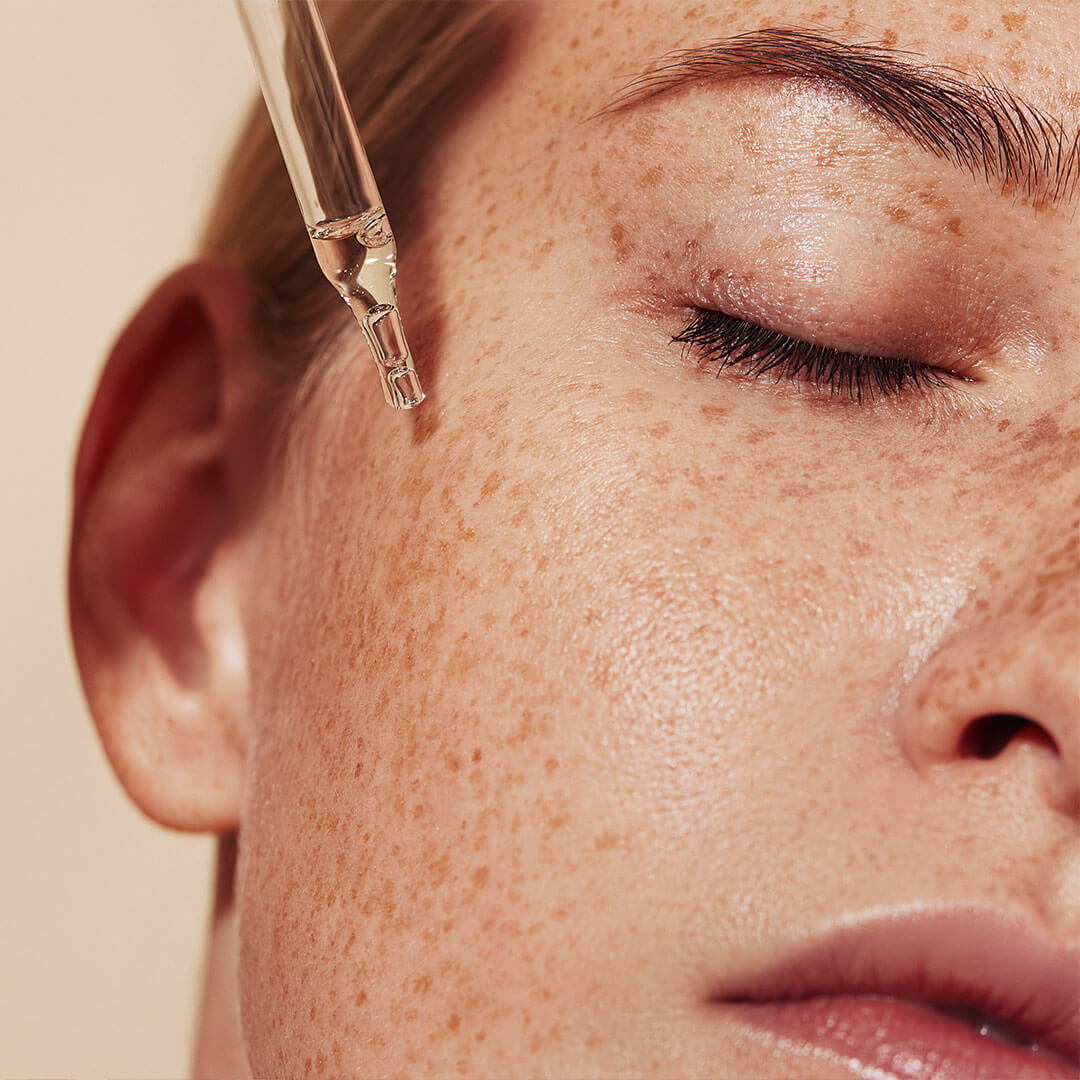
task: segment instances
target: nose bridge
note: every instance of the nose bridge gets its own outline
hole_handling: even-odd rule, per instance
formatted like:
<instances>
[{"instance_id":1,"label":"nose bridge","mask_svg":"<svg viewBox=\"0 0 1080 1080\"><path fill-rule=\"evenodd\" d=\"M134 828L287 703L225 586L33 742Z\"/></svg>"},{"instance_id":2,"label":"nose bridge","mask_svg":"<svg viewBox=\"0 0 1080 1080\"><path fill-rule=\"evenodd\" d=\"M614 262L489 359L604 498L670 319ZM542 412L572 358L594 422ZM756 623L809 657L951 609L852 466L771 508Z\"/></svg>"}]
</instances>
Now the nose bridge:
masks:
<instances>
[{"instance_id":1,"label":"nose bridge","mask_svg":"<svg viewBox=\"0 0 1080 1080\"><path fill-rule=\"evenodd\" d=\"M1017 621L1028 628L1041 627L1034 636L1057 642L1077 618L1077 604L1080 599L1080 464L1076 467L1063 474L1059 483L1042 484L1036 496L1013 521L1001 521L1001 535L1009 538L985 558L976 587L976 607L989 621Z\"/></svg>"},{"instance_id":2,"label":"nose bridge","mask_svg":"<svg viewBox=\"0 0 1080 1080\"><path fill-rule=\"evenodd\" d=\"M1014 433L1014 474L1025 478L1018 490L1004 484L998 509L999 523L975 585L967 649L969 708L989 712L1010 712L1050 726L1061 749L1080 738L1076 730L1080 705L1080 384L1072 396Z\"/></svg>"}]
</instances>

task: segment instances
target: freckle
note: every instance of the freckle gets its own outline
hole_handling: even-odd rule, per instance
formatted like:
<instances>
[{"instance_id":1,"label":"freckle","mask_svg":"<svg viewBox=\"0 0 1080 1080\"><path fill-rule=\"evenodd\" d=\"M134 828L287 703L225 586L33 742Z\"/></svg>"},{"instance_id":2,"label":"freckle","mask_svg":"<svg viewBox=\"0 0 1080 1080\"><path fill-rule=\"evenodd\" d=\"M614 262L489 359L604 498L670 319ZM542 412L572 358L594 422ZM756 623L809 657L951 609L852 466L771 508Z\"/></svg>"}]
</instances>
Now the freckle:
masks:
<instances>
[{"instance_id":1,"label":"freckle","mask_svg":"<svg viewBox=\"0 0 1080 1080\"><path fill-rule=\"evenodd\" d=\"M709 403L705 403L700 406L700 413L706 421L713 422L718 421L728 415L730 411L729 407Z\"/></svg>"},{"instance_id":2,"label":"freckle","mask_svg":"<svg viewBox=\"0 0 1080 1080\"><path fill-rule=\"evenodd\" d=\"M945 226L945 230L950 233L956 235L962 235L961 227L962 223L962 218L955 216L947 219Z\"/></svg>"},{"instance_id":3,"label":"freckle","mask_svg":"<svg viewBox=\"0 0 1080 1080\"><path fill-rule=\"evenodd\" d=\"M503 482L503 475L497 470L491 472L487 477L484 482L481 489L481 497L485 498L495 493Z\"/></svg>"},{"instance_id":4,"label":"freckle","mask_svg":"<svg viewBox=\"0 0 1080 1080\"><path fill-rule=\"evenodd\" d=\"M611 244L617 260L624 261L630 252L631 248L628 231L621 222L617 222L611 226L609 235Z\"/></svg>"},{"instance_id":5,"label":"freckle","mask_svg":"<svg viewBox=\"0 0 1080 1080\"><path fill-rule=\"evenodd\" d=\"M598 851L609 850L614 847L619 843L620 838L618 834L610 831L606 831L594 840L594 848Z\"/></svg>"},{"instance_id":6,"label":"freckle","mask_svg":"<svg viewBox=\"0 0 1080 1080\"><path fill-rule=\"evenodd\" d=\"M1010 49L1010 53L1004 65L1005 69L1015 78L1020 79L1027 73L1027 62L1019 53L1022 47L1019 43L1015 43Z\"/></svg>"},{"instance_id":7,"label":"freckle","mask_svg":"<svg viewBox=\"0 0 1080 1080\"><path fill-rule=\"evenodd\" d=\"M1048 598L1047 594L1045 590L1038 590L1025 609L1025 614L1030 617L1038 616L1042 613L1046 605Z\"/></svg>"},{"instance_id":8,"label":"freckle","mask_svg":"<svg viewBox=\"0 0 1080 1080\"><path fill-rule=\"evenodd\" d=\"M1006 29L1012 32L1016 32L1023 28L1026 21L1026 13L1020 12L1004 12L1001 16L1001 20Z\"/></svg>"},{"instance_id":9,"label":"freckle","mask_svg":"<svg viewBox=\"0 0 1080 1080\"><path fill-rule=\"evenodd\" d=\"M651 407L653 400L652 395L645 391L640 389L632 389L623 396L623 400L627 407L636 411L646 411Z\"/></svg>"},{"instance_id":10,"label":"freckle","mask_svg":"<svg viewBox=\"0 0 1080 1080\"><path fill-rule=\"evenodd\" d=\"M1024 450L1032 450L1060 436L1061 430L1056 421L1050 415L1044 415L1036 420L1030 427L1015 433L1013 437Z\"/></svg>"},{"instance_id":11,"label":"freckle","mask_svg":"<svg viewBox=\"0 0 1080 1080\"><path fill-rule=\"evenodd\" d=\"M461 767L461 759L454 755L450 755L447 759L446 763L451 772L458 772Z\"/></svg>"},{"instance_id":12,"label":"freckle","mask_svg":"<svg viewBox=\"0 0 1080 1080\"><path fill-rule=\"evenodd\" d=\"M451 1030L457 1030L460 1025L460 1017L456 1014L451 1014L447 1022L447 1027Z\"/></svg>"},{"instance_id":13,"label":"freckle","mask_svg":"<svg viewBox=\"0 0 1080 1080\"><path fill-rule=\"evenodd\" d=\"M916 192L916 196L922 204L931 207L938 209L944 209L948 207L948 201L932 187L927 187Z\"/></svg>"},{"instance_id":14,"label":"freckle","mask_svg":"<svg viewBox=\"0 0 1080 1080\"><path fill-rule=\"evenodd\" d=\"M997 430L1000 432L1003 432L1009 428L1011 424L1011 421L1007 419L1003 419L997 426Z\"/></svg>"},{"instance_id":15,"label":"freckle","mask_svg":"<svg viewBox=\"0 0 1080 1080\"><path fill-rule=\"evenodd\" d=\"M506 743L510 745L522 743L529 739L533 732L533 718L532 714L528 709L523 711L517 730L506 738Z\"/></svg>"},{"instance_id":16,"label":"freckle","mask_svg":"<svg viewBox=\"0 0 1080 1080\"><path fill-rule=\"evenodd\" d=\"M648 434L651 438L658 439L662 439L668 436L671 431L671 424L667 421L663 421L649 428Z\"/></svg>"},{"instance_id":17,"label":"freckle","mask_svg":"<svg viewBox=\"0 0 1080 1080\"><path fill-rule=\"evenodd\" d=\"M967 28L969 24L969 19L966 15L960 14L952 16L949 21L952 29L956 32L961 32Z\"/></svg>"},{"instance_id":18,"label":"freckle","mask_svg":"<svg viewBox=\"0 0 1080 1080\"><path fill-rule=\"evenodd\" d=\"M743 434L742 440L749 445L755 445L771 438L776 434L776 430L755 426L751 426L748 431Z\"/></svg>"},{"instance_id":19,"label":"freckle","mask_svg":"<svg viewBox=\"0 0 1080 1080\"><path fill-rule=\"evenodd\" d=\"M875 549L871 543L859 536L854 536L851 541L849 553L852 558L861 558L869 556L873 554Z\"/></svg>"},{"instance_id":20,"label":"freckle","mask_svg":"<svg viewBox=\"0 0 1080 1080\"><path fill-rule=\"evenodd\" d=\"M554 241L549 238L537 248L531 261L531 266L535 269L542 265L544 260L554 247ZM551 185L549 184L545 189L545 194L550 193Z\"/></svg>"},{"instance_id":21,"label":"freckle","mask_svg":"<svg viewBox=\"0 0 1080 1080\"><path fill-rule=\"evenodd\" d=\"M903 207L899 206L889 206L886 211L888 217L896 222L901 223L908 221L912 216L910 211Z\"/></svg>"},{"instance_id":22,"label":"freckle","mask_svg":"<svg viewBox=\"0 0 1080 1080\"><path fill-rule=\"evenodd\" d=\"M482 750L478 747L473 750L471 759L474 763L478 762L482 760Z\"/></svg>"},{"instance_id":23,"label":"freckle","mask_svg":"<svg viewBox=\"0 0 1080 1080\"><path fill-rule=\"evenodd\" d=\"M555 771L559 767L559 763L557 759L553 757L549 757L545 762L545 769L549 774Z\"/></svg>"}]
</instances>

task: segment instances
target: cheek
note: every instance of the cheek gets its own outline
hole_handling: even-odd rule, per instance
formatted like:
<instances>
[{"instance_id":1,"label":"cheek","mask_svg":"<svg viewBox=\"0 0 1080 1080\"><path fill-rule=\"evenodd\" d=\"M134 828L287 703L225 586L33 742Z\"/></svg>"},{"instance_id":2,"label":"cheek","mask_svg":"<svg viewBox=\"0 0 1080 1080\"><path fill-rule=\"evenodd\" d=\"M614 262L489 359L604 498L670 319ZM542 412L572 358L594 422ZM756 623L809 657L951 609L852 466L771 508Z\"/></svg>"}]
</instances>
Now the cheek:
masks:
<instances>
[{"instance_id":1,"label":"cheek","mask_svg":"<svg viewBox=\"0 0 1080 1080\"><path fill-rule=\"evenodd\" d=\"M267 557L267 579L287 582L264 596L254 663L259 730L240 874L244 1012L253 1063L262 1074L304 1072L306 1045L343 1055L324 1069L366 1068L443 1070L462 1059L494 1072L524 1044L549 1061L563 1051L556 1027L570 1000L597 1020L596 1045L633 1046L633 1033L617 1030L621 1008L597 1009L601 996L637 977L619 966L618 936L633 922L652 943L635 953L635 970L663 971L670 929L655 923L663 899L707 841L719 872L735 860L752 874L770 871L740 838L701 828L701 806L736 800L767 821L792 807L753 796L780 762L804 752L814 733L803 717L864 709L867 657L859 638L883 640L915 600L884 581L866 590L872 560L901 541L871 515L862 486L834 473L834 441L787 431L754 396L709 391L676 409L666 372L636 373L622 355L594 353L591 376L554 348L531 376L482 373L417 445L407 426L359 438L349 395L318 434ZM458 327L447 338L456 355L473 355L478 333ZM539 325L510 329L519 341L543 339ZM496 993L490 971L506 972Z\"/></svg>"}]
</instances>

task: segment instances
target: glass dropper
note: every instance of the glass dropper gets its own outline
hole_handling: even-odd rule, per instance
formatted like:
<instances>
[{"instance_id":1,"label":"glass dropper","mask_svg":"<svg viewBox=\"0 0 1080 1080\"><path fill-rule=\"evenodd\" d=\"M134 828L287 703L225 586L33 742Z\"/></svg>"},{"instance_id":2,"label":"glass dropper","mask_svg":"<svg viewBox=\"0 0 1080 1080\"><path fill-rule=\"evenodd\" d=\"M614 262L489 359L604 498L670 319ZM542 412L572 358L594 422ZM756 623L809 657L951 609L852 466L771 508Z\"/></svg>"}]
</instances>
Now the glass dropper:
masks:
<instances>
[{"instance_id":1,"label":"glass dropper","mask_svg":"<svg viewBox=\"0 0 1080 1080\"><path fill-rule=\"evenodd\" d=\"M312 245L323 273L349 306L362 329L377 368L386 401L397 409L410 409L424 399L397 308L395 284L397 250L396 243L331 52L323 23L313 0L236 0L263 94Z\"/></svg>"}]
</instances>

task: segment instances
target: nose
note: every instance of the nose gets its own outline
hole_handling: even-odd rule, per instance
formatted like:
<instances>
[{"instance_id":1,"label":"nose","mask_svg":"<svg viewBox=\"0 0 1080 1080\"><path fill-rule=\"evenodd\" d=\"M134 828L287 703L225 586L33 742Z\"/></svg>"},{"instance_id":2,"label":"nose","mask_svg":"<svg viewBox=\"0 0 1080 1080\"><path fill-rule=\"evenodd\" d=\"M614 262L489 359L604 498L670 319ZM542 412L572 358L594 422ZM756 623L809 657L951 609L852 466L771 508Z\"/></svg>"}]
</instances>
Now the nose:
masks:
<instances>
[{"instance_id":1,"label":"nose","mask_svg":"<svg viewBox=\"0 0 1080 1080\"><path fill-rule=\"evenodd\" d=\"M1002 786L1031 785L1052 810L1080 817L1080 538L1075 537L1072 556L1044 575L1009 612L998 611L974 622L958 635L947 640L907 688L906 703L899 712L899 741L909 761L923 776L936 772L955 779L963 769L965 782L985 782L1001 793Z\"/></svg>"}]
</instances>

